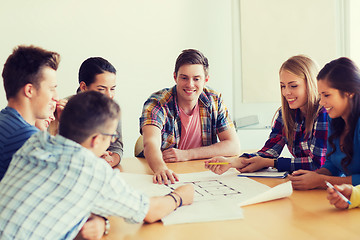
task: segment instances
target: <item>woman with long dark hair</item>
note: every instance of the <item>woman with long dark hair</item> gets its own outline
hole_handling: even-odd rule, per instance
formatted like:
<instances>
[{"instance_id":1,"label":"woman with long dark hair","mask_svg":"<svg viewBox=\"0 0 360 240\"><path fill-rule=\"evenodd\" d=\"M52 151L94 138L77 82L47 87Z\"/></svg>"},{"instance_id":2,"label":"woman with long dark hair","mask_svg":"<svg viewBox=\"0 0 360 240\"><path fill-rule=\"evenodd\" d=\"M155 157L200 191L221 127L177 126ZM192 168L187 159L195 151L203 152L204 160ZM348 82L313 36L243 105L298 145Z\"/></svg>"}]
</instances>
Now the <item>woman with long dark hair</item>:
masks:
<instances>
[{"instance_id":1,"label":"woman with long dark hair","mask_svg":"<svg viewBox=\"0 0 360 240\"><path fill-rule=\"evenodd\" d=\"M320 169L315 172L300 170L295 172L290 176L294 189L303 189L326 188L325 181L335 184L341 184L345 183L355 185L360 184L360 71L353 61L343 57L332 61L326 65L318 74L318 90L321 97L320 104L324 106L327 111L329 116L328 143L327 155L325 164Z\"/></svg>"},{"instance_id":2,"label":"woman with long dark hair","mask_svg":"<svg viewBox=\"0 0 360 240\"><path fill-rule=\"evenodd\" d=\"M116 85L116 70L114 66L107 60L101 57L90 57L83 62L80 66L78 76L79 86L76 93L87 91L96 91L101 93L112 99L114 98ZM121 120L119 121L118 127L116 131L117 138L112 142L107 150L101 157L104 159L113 167L117 166L120 162L123 154L123 146L122 135ZM68 98L62 99L57 103L57 108L55 114L56 120L50 123L50 126L48 130L51 134L56 135L58 131L58 126L61 113L67 102Z\"/></svg>"}]
</instances>

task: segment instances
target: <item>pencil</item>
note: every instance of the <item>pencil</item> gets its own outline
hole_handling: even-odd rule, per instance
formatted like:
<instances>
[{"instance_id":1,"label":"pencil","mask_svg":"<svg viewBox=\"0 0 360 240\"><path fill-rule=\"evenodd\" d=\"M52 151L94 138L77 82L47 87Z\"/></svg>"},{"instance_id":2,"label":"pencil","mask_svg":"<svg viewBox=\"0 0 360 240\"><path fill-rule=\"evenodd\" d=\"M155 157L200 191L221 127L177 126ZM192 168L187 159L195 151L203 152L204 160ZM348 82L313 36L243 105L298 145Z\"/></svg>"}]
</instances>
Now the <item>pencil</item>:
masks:
<instances>
[{"instance_id":1,"label":"pencil","mask_svg":"<svg viewBox=\"0 0 360 240\"><path fill-rule=\"evenodd\" d=\"M230 163L228 162L210 162L212 163L208 163L208 165L225 165Z\"/></svg>"}]
</instances>

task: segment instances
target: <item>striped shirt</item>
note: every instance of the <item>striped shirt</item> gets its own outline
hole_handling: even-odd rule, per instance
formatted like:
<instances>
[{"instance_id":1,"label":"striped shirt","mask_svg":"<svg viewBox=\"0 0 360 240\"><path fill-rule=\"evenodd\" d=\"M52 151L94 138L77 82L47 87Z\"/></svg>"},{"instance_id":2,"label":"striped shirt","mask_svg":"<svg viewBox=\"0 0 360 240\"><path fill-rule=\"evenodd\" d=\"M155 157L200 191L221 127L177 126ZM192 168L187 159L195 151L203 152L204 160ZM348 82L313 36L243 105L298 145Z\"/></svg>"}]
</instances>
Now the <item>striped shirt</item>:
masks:
<instances>
[{"instance_id":1,"label":"striped shirt","mask_svg":"<svg viewBox=\"0 0 360 240\"><path fill-rule=\"evenodd\" d=\"M14 109L10 107L6 107L0 111L0 180L2 179L10 163L11 159L13 155L24 143L28 139L35 133L39 130L35 126L31 125L25 121L21 115Z\"/></svg>"},{"instance_id":2,"label":"striped shirt","mask_svg":"<svg viewBox=\"0 0 360 240\"><path fill-rule=\"evenodd\" d=\"M0 184L0 239L73 239L76 235L91 213L103 216L113 215L125 218L128 222L142 222L149 208L149 198L135 191L124 182L118 170L113 170L106 161L97 157L89 150L74 142L59 135L54 137L45 132L38 132L32 136L14 156L4 177Z\"/></svg>"},{"instance_id":3,"label":"striped shirt","mask_svg":"<svg viewBox=\"0 0 360 240\"><path fill-rule=\"evenodd\" d=\"M328 127L327 118L327 113L325 109L321 108L314 123L312 133L307 135L305 129L305 118L301 117L300 109L297 109L295 115L295 127L293 147L288 147L289 151L295 158L279 158L280 155L285 145L288 145L288 141L284 133L284 127L281 109L279 112L277 119L276 119L269 137L262 149L256 153L248 154L243 154L242 156L250 157L257 156L268 158L278 158L278 164L277 168L280 171L292 171L300 169L315 170L321 167L325 162L327 147L327 131Z\"/></svg>"},{"instance_id":4,"label":"striped shirt","mask_svg":"<svg viewBox=\"0 0 360 240\"><path fill-rule=\"evenodd\" d=\"M181 124L179 107L177 103L176 84L172 89L166 88L151 95L144 104L142 114L140 118L140 134L142 127L149 125L153 125L157 127L161 130L162 138L161 151L171 148L178 148L181 134ZM217 134L234 127L232 120L230 118L228 110L223 102L221 95L208 87L204 87L203 92L200 94L198 104L199 102L201 124L202 146L208 146L217 142Z\"/></svg>"}]
</instances>

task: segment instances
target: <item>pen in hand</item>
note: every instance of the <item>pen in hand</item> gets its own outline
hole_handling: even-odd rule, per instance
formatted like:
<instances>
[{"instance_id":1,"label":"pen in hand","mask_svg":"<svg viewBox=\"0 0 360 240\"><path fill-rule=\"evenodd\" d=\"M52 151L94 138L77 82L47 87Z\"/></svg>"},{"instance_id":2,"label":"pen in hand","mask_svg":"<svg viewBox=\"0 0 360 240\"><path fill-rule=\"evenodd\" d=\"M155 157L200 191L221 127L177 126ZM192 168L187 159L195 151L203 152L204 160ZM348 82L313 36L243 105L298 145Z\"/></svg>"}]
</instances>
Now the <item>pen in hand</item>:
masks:
<instances>
[{"instance_id":1,"label":"pen in hand","mask_svg":"<svg viewBox=\"0 0 360 240\"><path fill-rule=\"evenodd\" d=\"M336 189L335 188L332 184L327 181L325 181L325 182L328 187L333 189L342 199L343 200L349 204L350 206L351 204L351 202L341 193Z\"/></svg>"}]
</instances>

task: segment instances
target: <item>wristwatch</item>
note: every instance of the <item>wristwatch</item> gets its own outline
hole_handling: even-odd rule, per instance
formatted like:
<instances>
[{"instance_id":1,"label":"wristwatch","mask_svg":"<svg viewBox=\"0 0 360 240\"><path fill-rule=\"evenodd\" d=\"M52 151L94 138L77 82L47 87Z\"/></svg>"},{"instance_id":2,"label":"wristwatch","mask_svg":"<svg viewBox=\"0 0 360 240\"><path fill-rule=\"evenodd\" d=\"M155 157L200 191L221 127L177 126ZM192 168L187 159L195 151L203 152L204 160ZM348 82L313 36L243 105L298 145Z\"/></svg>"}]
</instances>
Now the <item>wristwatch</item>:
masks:
<instances>
[{"instance_id":1,"label":"wristwatch","mask_svg":"<svg viewBox=\"0 0 360 240\"><path fill-rule=\"evenodd\" d=\"M107 235L109 233L110 227L110 223L108 219L104 217L103 218L105 221L105 228L104 235Z\"/></svg>"},{"instance_id":2,"label":"wristwatch","mask_svg":"<svg viewBox=\"0 0 360 240\"><path fill-rule=\"evenodd\" d=\"M276 158L274 161L274 168L278 169L277 168L278 162Z\"/></svg>"}]
</instances>

